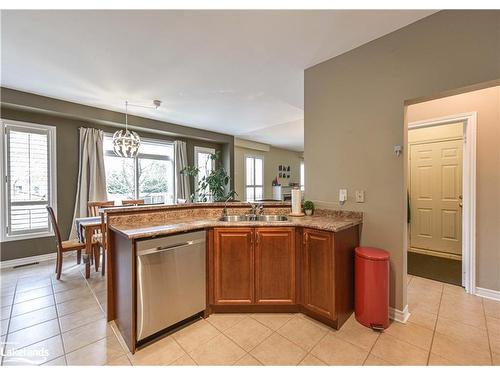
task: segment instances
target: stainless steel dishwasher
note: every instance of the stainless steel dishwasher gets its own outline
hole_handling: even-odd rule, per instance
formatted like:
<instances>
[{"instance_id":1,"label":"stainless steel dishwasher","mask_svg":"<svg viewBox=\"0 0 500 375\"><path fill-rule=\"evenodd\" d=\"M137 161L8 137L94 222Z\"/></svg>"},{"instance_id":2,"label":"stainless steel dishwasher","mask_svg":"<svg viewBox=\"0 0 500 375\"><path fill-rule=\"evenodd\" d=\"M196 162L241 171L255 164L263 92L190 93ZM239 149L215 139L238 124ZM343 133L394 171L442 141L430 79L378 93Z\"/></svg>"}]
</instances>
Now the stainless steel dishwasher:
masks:
<instances>
[{"instance_id":1,"label":"stainless steel dishwasher","mask_svg":"<svg viewBox=\"0 0 500 375\"><path fill-rule=\"evenodd\" d=\"M206 308L206 267L205 230L171 236L137 241L136 247L137 273L137 342L202 311Z\"/></svg>"}]
</instances>

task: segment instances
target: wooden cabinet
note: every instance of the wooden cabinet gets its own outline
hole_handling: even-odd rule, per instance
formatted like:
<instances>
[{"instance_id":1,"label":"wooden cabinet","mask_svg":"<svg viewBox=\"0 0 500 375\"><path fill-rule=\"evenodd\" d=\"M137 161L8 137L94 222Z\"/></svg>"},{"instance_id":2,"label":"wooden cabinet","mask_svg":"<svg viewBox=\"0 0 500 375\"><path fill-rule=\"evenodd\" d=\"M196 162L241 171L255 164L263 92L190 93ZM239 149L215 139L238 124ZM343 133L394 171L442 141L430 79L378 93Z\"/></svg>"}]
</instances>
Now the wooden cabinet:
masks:
<instances>
[{"instance_id":1,"label":"wooden cabinet","mask_svg":"<svg viewBox=\"0 0 500 375\"><path fill-rule=\"evenodd\" d=\"M255 304L296 304L296 270L295 237L294 228L259 228L255 229Z\"/></svg>"},{"instance_id":2,"label":"wooden cabinet","mask_svg":"<svg viewBox=\"0 0 500 375\"><path fill-rule=\"evenodd\" d=\"M296 304L296 265L294 228L215 228L214 233L214 259L213 276L214 289L213 298L216 305L236 305L261 304L265 305L290 304Z\"/></svg>"},{"instance_id":3,"label":"wooden cabinet","mask_svg":"<svg viewBox=\"0 0 500 375\"><path fill-rule=\"evenodd\" d=\"M305 308L313 312L321 315L331 320L335 319L334 302L334 279L333 238L332 233L309 229L304 229L303 234L302 280L303 294L303 303Z\"/></svg>"},{"instance_id":4,"label":"wooden cabinet","mask_svg":"<svg viewBox=\"0 0 500 375\"><path fill-rule=\"evenodd\" d=\"M302 312L333 327L338 328L347 320L352 313L354 306L354 249L359 243L359 227L355 226L336 233L306 228L278 227L242 228L219 228L209 231L208 275L208 296L210 312Z\"/></svg>"},{"instance_id":5,"label":"wooden cabinet","mask_svg":"<svg viewBox=\"0 0 500 375\"><path fill-rule=\"evenodd\" d=\"M214 247L213 264L214 304L252 304L254 300L254 263L253 230L250 228L216 228L214 231Z\"/></svg>"}]
</instances>

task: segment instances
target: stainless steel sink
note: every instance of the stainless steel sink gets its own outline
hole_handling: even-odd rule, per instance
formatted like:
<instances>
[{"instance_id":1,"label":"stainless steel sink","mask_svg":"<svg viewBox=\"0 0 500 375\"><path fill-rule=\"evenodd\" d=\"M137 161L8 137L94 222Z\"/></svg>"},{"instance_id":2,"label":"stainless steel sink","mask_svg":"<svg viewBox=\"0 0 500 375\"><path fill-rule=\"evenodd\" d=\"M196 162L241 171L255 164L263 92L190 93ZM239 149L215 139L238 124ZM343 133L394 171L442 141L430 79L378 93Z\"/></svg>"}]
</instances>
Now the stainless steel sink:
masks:
<instances>
[{"instance_id":1,"label":"stainless steel sink","mask_svg":"<svg viewBox=\"0 0 500 375\"><path fill-rule=\"evenodd\" d=\"M243 215L229 215L225 216L222 216L219 220L219 221L232 222L248 221L247 216Z\"/></svg>"},{"instance_id":2,"label":"stainless steel sink","mask_svg":"<svg viewBox=\"0 0 500 375\"><path fill-rule=\"evenodd\" d=\"M274 221L287 221L288 219L288 217L283 215L258 215L257 217L257 221L273 222Z\"/></svg>"},{"instance_id":3,"label":"stainless steel sink","mask_svg":"<svg viewBox=\"0 0 500 375\"><path fill-rule=\"evenodd\" d=\"M282 215L229 215L223 216L218 221L231 222L254 221L272 222L277 221L287 221L289 217Z\"/></svg>"}]
</instances>

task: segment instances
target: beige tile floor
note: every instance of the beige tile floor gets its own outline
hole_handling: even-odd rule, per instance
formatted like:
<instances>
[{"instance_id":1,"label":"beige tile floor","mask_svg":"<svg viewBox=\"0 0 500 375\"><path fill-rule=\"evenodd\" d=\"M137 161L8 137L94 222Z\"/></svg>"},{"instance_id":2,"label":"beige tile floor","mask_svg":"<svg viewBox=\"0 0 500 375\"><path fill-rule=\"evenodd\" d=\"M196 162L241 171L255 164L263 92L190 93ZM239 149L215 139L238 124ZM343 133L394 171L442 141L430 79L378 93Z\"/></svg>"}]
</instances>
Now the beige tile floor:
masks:
<instances>
[{"instance_id":1,"label":"beige tile floor","mask_svg":"<svg viewBox=\"0 0 500 375\"><path fill-rule=\"evenodd\" d=\"M215 314L204 320L200 320L138 351L135 355L131 355L116 334L114 326L107 323L105 318L106 300L105 279L95 272L86 281L82 274L82 266L77 266L74 258L66 258L62 279L58 281L54 279L52 262L1 272L1 346L7 355L3 357L2 365L36 364L41 365L307 365L500 365L500 303L490 300L465 294L461 288L416 277L408 276L408 297L411 316L406 324L393 322L382 335L361 326L352 316L338 332L301 314Z\"/></svg>"}]
</instances>

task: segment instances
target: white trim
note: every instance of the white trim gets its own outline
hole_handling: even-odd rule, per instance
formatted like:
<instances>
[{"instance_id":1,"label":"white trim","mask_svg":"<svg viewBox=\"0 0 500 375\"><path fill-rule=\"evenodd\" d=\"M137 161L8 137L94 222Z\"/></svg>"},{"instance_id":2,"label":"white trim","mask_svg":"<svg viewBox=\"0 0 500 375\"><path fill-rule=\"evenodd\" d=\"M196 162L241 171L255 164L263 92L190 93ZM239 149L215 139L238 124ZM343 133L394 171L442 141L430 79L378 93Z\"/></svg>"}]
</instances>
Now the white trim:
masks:
<instances>
[{"instance_id":1,"label":"white trim","mask_svg":"<svg viewBox=\"0 0 500 375\"><path fill-rule=\"evenodd\" d=\"M477 118L477 112L468 112L460 114L447 116L421 121L410 123L408 125L408 129L420 128L443 125L458 122L463 122L464 126L464 130L463 173L462 177L463 185L462 191L463 199L462 224L462 265L463 285L467 293L476 294L476 140ZM407 233L407 227L404 234L406 247L405 248L408 252L408 244L406 243ZM405 164L408 171L408 163Z\"/></svg>"},{"instance_id":2,"label":"white trim","mask_svg":"<svg viewBox=\"0 0 500 375\"><path fill-rule=\"evenodd\" d=\"M6 152L4 149L6 141L5 134L5 127L4 122L2 119L0 122L0 133L1 137L0 142L0 245L4 239L4 231L5 211L4 206L6 202L6 196L5 187L6 183L5 179L6 171L5 173L6 161Z\"/></svg>"},{"instance_id":3,"label":"white trim","mask_svg":"<svg viewBox=\"0 0 500 375\"><path fill-rule=\"evenodd\" d=\"M389 307L389 319L402 323L406 323L408 320L410 316L408 305L406 305L404 309L402 311L394 308L393 307Z\"/></svg>"},{"instance_id":4,"label":"white trim","mask_svg":"<svg viewBox=\"0 0 500 375\"><path fill-rule=\"evenodd\" d=\"M3 243L22 240L33 239L43 238L50 237L54 237L55 235L53 231L46 231L42 232L36 232L24 234L12 235L4 237L1 241Z\"/></svg>"},{"instance_id":5,"label":"white trim","mask_svg":"<svg viewBox=\"0 0 500 375\"><path fill-rule=\"evenodd\" d=\"M216 154L216 149L207 147L198 146L194 146L194 166L199 169L200 168L199 164L198 155L200 153ZM197 174L194 179L194 183L195 191L198 187L199 181L199 175ZM215 168L215 161L211 159L211 164L212 172Z\"/></svg>"},{"instance_id":6,"label":"white trim","mask_svg":"<svg viewBox=\"0 0 500 375\"><path fill-rule=\"evenodd\" d=\"M13 235L7 235L6 227L7 219L7 194L8 190L6 186L7 182L5 178L7 171L7 149L5 146L6 141L5 126L10 125L32 129L40 129L48 132L49 183L49 204L53 209L57 217L57 144L56 127L49 125L17 121L6 119L1 119L1 133L0 150L3 161L0 166L1 187L0 205L2 214L0 218L0 242L5 242L54 236L54 232L52 226L49 221L49 230L47 231Z\"/></svg>"},{"instance_id":7,"label":"white trim","mask_svg":"<svg viewBox=\"0 0 500 375\"><path fill-rule=\"evenodd\" d=\"M53 252L53 253L44 254L40 255L10 260L0 262L0 269L2 269L11 268L16 266L25 265L37 262L41 262L56 259L57 257L57 252Z\"/></svg>"},{"instance_id":8,"label":"white trim","mask_svg":"<svg viewBox=\"0 0 500 375\"><path fill-rule=\"evenodd\" d=\"M244 166L243 171L244 169L244 197L245 201L248 201L246 190L247 190L247 186L252 187L254 188L254 195L255 193L255 188L257 187L262 187L262 199L265 199L265 185L264 181L265 173L265 164L264 155L258 154L245 153L244 156L243 160ZM262 160L262 185L247 185L247 171L246 162L247 158L259 159ZM254 163L254 181L256 176L255 173L255 160Z\"/></svg>"},{"instance_id":9,"label":"white trim","mask_svg":"<svg viewBox=\"0 0 500 375\"><path fill-rule=\"evenodd\" d=\"M475 287L476 291L475 295L485 298L494 300L499 301L500 301L500 291L478 287Z\"/></svg>"},{"instance_id":10,"label":"white trim","mask_svg":"<svg viewBox=\"0 0 500 375\"><path fill-rule=\"evenodd\" d=\"M194 163L196 168L199 168L198 164L198 160L197 156L199 152L203 153L214 154L216 153L216 149L212 148L198 146L194 146ZM215 163L213 159L211 162L212 166L212 170L215 167Z\"/></svg>"}]
</instances>

